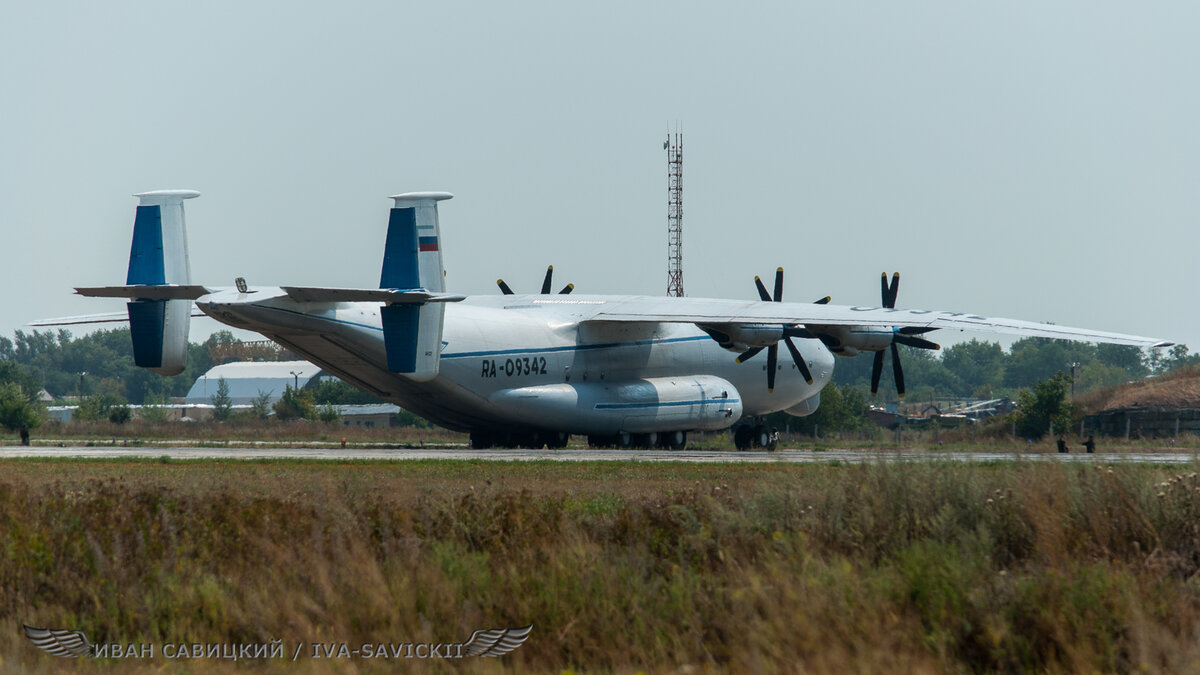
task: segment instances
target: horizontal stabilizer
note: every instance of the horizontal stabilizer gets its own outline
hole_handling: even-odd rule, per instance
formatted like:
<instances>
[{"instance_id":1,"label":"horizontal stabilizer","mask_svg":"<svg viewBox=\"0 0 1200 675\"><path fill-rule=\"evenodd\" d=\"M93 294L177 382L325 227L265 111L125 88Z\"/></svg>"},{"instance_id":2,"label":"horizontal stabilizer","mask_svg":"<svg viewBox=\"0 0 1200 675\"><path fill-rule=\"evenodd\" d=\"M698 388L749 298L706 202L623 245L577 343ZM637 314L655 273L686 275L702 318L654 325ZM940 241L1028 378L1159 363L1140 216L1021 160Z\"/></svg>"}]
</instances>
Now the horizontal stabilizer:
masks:
<instances>
[{"instance_id":1,"label":"horizontal stabilizer","mask_svg":"<svg viewBox=\"0 0 1200 675\"><path fill-rule=\"evenodd\" d=\"M385 304L416 304L463 301L466 296L442 293L432 293L424 291L402 291L390 289L368 289L285 286L281 288L290 298L299 302L381 302Z\"/></svg>"},{"instance_id":2,"label":"horizontal stabilizer","mask_svg":"<svg viewBox=\"0 0 1200 675\"><path fill-rule=\"evenodd\" d=\"M108 323L129 323L127 311L114 312L43 319L30 322L26 325L33 328ZM197 308L193 307L191 311L191 317L202 317L206 315Z\"/></svg>"},{"instance_id":3,"label":"horizontal stabilizer","mask_svg":"<svg viewBox=\"0 0 1200 675\"><path fill-rule=\"evenodd\" d=\"M212 290L200 285L170 285L135 285L75 288L76 293L88 297L99 297L154 300L194 300L205 295L211 294Z\"/></svg>"}]
</instances>

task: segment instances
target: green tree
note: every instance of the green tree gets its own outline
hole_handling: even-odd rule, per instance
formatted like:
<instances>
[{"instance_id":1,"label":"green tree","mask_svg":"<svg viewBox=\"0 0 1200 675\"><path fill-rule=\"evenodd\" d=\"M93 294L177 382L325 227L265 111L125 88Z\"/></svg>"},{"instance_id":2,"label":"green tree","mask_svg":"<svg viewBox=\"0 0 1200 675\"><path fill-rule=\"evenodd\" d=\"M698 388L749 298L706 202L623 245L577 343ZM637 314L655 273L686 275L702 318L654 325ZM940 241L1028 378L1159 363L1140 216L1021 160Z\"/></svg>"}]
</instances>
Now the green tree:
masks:
<instances>
[{"instance_id":1,"label":"green tree","mask_svg":"<svg viewBox=\"0 0 1200 675\"><path fill-rule=\"evenodd\" d=\"M862 391L855 387L847 386L837 386L830 382L822 389L819 407L814 414L804 417L796 417L784 412L778 412L767 416L767 423L781 430L789 427L799 433L812 433L815 427L823 433L864 428L869 422L867 416L868 404Z\"/></svg>"},{"instance_id":2,"label":"green tree","mask_svg":"<svg viewBox=\"0 0 1200 675\"><path fill-rule=\"evenodd\" d=\"M1162 361L1160 367L1163 372L1169 372L1177 369L1200 364L1200 354L1189 354L1187 344L1177 344L1172 347L1165 358Z\"/></svg>"},{"instance_id":3,"label":"green tree","mask_svg":"<svg viewBox=\"0 0 1200 675\"><path fill-rule=\"evenodd\" d=\"M272 411L272 406L270 393L265 391L259 390L257 396L252 399L250 412L251 416L260 419L268 419Z\"/></svg>"},{"instance_id":4,"label":"green tree","mask_svg":"<svg viewBox=\"0 0 1200 675\"><path fill-rule=\"evenodd\" d=\"M1032 391L1027 390L1020 392L1018 399L1018 409L1015 413L1018 433L1027 438L1039 439L1049 433L1052 422L1056 431L1065 431L1070 425L1073 406L1067 399L1071 381L1069 376L1060 371L1050 378L1038 383Z\"/></svg>"},{"instance_id":5,"label":"green tree","mask_svg":"<svg viewBox=\"0 0 1200 675\"><path fill-rule=\"evenodd\" d=\"M315 403L320 404L347 405L374 404L384 403L383 400L336 378L323 378L314 385L310 385L306 388L312 392Z\"/></svg>"},{"instance_id":6,"label":"green tree","mask_svg":"<svg viewBox=\"0 0 1200 675\"><path fill-rule=\"evenodd\" d=\"M27 394L17 382L8 382L0 385L0 425L11 432L19 432L22 445L29 445L29 432L41 425L45 415L45 410L33 395Z\"/></svg>"},{"instance_id":7,"label":"green tree","mask_svg":"<svg viewBox=\"0 0 1200 675\"><path fill-rule=\"evenodd\" d=\"M341 421L342 416L337 407L331 404L322 404L316 408L316 418L322 422L329 424L335 424Z\"/></svg>"},{"instance_id":8,"label":"green tree","mask_svg":"<svg viewBox=\"0 0 1200 675\"><path fill-rule=\"evenodd\" d=\"M145 421L151 423L159 423L166 422L170 417L169 409L165 405L165 400L160 396L152 395L143 403L140 412L140 418Z\"/></svg>"},{"instance_id":9,"label":"green tree","mask_svg":"<svg viewBox=\"0 0 1200 675\"><path fill-rule=\"evenodd\" d=\"M108 419L113 408L127 405L126 401L120 396L108 393L84 397L80 402L75 414L76 418L85 421L100 421Z\"/></svg>"},{"instance_id":10,"label":"green tree","mask_svg":"<svg viewBox=\"0 0 1200 675\"><path fill-rule=\"evenodd\" d=\"M942 351L942 363L965 385L963 394L979 397L990 397L990 393L1000 389L1003 385L1006 355L998 343L980 341L973 339L971 341L949 346Z\"/></svg>"},{"instance_id":11,"label":"green tree","mask_svg":"<svg viewBox=\"0 0 1200 675\"><path fill-rule=\"evenodd\" d=\"M225 378L221 377L218 381L216 393L209 398L213 407L212 416L214 420L221 422L226 421L230 417L232 410L232 399L230 395L230 388Z\"/></svg>"},{"instance_id":12,"label":"green tree","mask_svg":"<svg viewBox=\"0 0 1200 675\"><path fill-rule=\"evenodd\" d=\"M1072 363L1088 363L1095 359L1096 350L1094 345L1041 338L1023 338L1012 345L1010 358L1004 373L1005 385L1015 389L1035 386L1039 382L1051 379L1060 371L1069 370Z\"/></svg>"},{"instance_id":13,"label":"green tree","mask_svg":"<svg viewBox=\"0 0 1200 675\"><path fill-rule=\"evenodd\" d=\"M304 419L315 419L316 411L311 392L287 385L284 394L273 406L277 418L281 420Z\"/></svg>"},{"instance_id":14,"label":"green tree","mask_svg":"<svg viewBox=\"0 0 1200 675\"><path fill-rule=\"evenodd\" d=\"M127 404L122 403L112 406L109 410L108 417L109 421L115 424L122 425L131 420L131 410Z\"/></svg>"}]
</instances>

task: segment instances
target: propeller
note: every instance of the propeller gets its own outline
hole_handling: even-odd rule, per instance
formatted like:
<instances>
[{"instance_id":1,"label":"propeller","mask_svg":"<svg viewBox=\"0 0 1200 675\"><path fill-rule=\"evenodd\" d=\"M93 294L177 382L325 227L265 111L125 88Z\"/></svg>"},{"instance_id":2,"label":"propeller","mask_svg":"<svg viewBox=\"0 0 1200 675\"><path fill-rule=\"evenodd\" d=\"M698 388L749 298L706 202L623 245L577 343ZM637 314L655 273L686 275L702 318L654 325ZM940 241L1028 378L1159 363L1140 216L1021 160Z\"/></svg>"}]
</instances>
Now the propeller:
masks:
<instances>
[{"instance_id":1,"label":"propeller","mask_svg":"<svg viewBox=\"0 0 1200 675\"><path fill-rule=\"evenodd\" d=\"M543 294L550 294L553 274L553 265L548 265L540 293ZM514 291L509 287L503 279L498 279L497 284L503 295L514 295ZM559 294L569 294L573 291L574 287L573 283L569 283L559 291Z\"/></svg>"},{"instance_id":2,"label":"propeller","mask_svg":"<svg viewBox=\"0 0 1200 675\"><path fill-rule=\"evenodd\" d=\"M792 341L792 337L812 337L811 333L804 328L793 326L784 326L782 339L789 351L797 368L808 384L813 384L813 378L804 359ZM774 283L774 294L769 294L760 277L755 276L755 283L761 299L766 302L782 302L783 276L783 270L780 266L776 271ZM768 392L773 392L776 374L778 357L778 341L765 348L767 352L767 382ZM761 352L765 347L754 347L741 354L736 359L738 363L742 363ZM827 297L817 303L822 304L829 301Z\"/></svg>"},{"instance_id":3,"label":"propeller","mask_svg":"<svg viewBox=\"0 0 1200 675\"><path fill-rule=\"evenodd\" d=\"M937 329L936 328L915 326L894 328L890 347L893 375L899 398L905 397L905 387L903 373L897 344L923 349L938 350L941 346L918 336ZM885 272L881 276L881 301L884 308L894 309L896 302L899 285L899 274L894 272L890 285ZM874 353L871 378L871 395L876 396L883 367L884 354L882 350Z\"/></svg>"}]
</instances>

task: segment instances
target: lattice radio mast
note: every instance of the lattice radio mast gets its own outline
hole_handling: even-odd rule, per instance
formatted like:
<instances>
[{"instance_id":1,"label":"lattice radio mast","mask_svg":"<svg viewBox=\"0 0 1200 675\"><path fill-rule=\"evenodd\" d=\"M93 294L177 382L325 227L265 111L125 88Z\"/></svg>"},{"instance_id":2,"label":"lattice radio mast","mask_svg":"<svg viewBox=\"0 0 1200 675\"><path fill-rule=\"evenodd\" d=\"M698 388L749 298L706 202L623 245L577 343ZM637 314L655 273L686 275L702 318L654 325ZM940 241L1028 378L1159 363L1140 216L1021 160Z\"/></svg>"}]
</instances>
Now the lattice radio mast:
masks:
<instances>
[{"instance_id":1,"label":"lattice radio mast","mask_svg":"<svg viewBox=\"0 0 1200 675\"><path fill-rule=\"evenodd\" d=\"M667 295L677 297L684 297L682 265L682 191L683 187L682 178L683 149L682 134L678 132L673 135L669 133L663 147L667 152L668 186L668 272Z\"/></svg>"}]
</instances>

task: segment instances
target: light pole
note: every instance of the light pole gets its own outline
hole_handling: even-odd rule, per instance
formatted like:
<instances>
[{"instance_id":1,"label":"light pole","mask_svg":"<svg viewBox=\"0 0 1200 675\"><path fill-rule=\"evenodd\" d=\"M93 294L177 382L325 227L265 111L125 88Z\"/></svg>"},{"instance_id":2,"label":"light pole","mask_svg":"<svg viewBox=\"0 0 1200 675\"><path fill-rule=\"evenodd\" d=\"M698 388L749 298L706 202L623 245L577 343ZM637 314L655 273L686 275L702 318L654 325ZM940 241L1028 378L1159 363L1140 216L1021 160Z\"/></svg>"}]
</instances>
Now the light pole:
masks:
<instances>
[{"instance_id":1,"label":"light pole","mask_svg":"<svg viewBox=\"0 0 1200 675\"><path fill-rule=\"evenodd\" d=\"M294 389L298 390L298 378L299 372L297 371L290 371L290 374L292 374L294 378Z\"/></svg>"}]
</instances>

